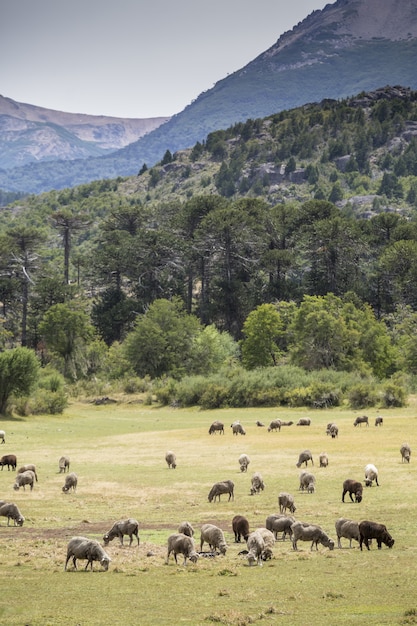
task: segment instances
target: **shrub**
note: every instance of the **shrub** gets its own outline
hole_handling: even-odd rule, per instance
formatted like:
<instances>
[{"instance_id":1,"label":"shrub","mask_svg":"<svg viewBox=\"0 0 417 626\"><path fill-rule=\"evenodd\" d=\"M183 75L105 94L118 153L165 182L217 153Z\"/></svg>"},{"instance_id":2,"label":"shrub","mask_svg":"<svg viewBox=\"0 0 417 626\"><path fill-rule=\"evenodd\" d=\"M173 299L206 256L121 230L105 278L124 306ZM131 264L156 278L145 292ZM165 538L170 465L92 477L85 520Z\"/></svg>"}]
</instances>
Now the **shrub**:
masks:
<instances>
[{"instance_id":1,"label":"shrub","mask_svg":"<svg viewBox=\"0 0 417 626\"><path fill-rule=\"evenodd\" d=\"M354 386L350 389L348 393L348 397L349 403L352 409L363 409L368 407L375 406L377 402L377 394L374 386L370 384L362 383Z\"/></svg>"},{"instance_id":2,"label":"shrub","mask_svg":"<svg viewBox=\"0 0 417 626\"><path fill-rule=\"evenodd\" d=\"M228 405L227 400L228 397L227 388L220 385L212 384L208 385L201 397L200 401L200 405L202 409L211 409L222 408Z\"/></svg>"},{"instance_id":3,"label":"shrub","mask_svg":"<svg viewBox=\"0 0 417 626\"><path fill-rule=\"evenodd\" d=\"M397 407L401 407L406 405L407 394L404 388L398 385L391 383L386 383L383 387L381 394L382 407L386 408Z\"/></svg>"}]
</instances>

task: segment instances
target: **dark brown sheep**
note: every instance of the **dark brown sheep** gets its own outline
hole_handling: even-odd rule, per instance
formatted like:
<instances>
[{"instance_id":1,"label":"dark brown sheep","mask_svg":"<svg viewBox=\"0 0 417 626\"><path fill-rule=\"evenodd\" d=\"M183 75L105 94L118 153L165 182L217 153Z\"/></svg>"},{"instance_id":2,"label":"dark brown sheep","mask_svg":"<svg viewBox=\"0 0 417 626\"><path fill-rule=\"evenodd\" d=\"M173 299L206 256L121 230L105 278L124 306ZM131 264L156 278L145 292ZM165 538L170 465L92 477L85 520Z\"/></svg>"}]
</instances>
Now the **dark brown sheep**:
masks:
<instances>
[{"instance_id":1,"label":"dark brown sheep","mask_svg":"<svg viewBox=\"0 0 417 626\"><path fill-rule=\"evenodd\" d=\"M394 540L388 531L386 525L366 520L359 523L360 542L360 549L362 550L363 542L369 551L370 550L369 543L369 539L376 539L377 543L378 549L382 549L382 542L390 548L394 545Z\"/></svg>"},{"instance_id":2,"label":"dark brown sheep","mask_svg":"<svg viewBox=\"0 0 417 626\"><path fill-rule=\"evenodd\" d=\"M343 484L342 503L347 492L348 493L352 502L360 503L362 499L363 487L361 483L352 479L346 479ZM355 500L353 499L352 494L356 495L355 496Z\"/></svg>"},{"instance_id":3,"label":"dark brown sheep","mask_svg":"<svg viewBox=\"0 0 417 626\"><path fill-rule=\"evenodd\" d=\"M12 454L8 454L1 457L0 461L1 471L6 464L8 468L8 471L10 471L10 466L14 472L15 471L17 466L17 461L16 456Z\"/></svg>"},{"instance_id":4,"label":"dark brown sheep","mask_svg":"<svg viewBox=\"0 0 417 626\"><path fill-rule=\"evenodd\" d=\"M242 536L245 542L249 535L249 523L246 517L240 515L236 515L232 521L232 527L235 537L235 542L240 544Z\"/></svg>"}]
</instances>

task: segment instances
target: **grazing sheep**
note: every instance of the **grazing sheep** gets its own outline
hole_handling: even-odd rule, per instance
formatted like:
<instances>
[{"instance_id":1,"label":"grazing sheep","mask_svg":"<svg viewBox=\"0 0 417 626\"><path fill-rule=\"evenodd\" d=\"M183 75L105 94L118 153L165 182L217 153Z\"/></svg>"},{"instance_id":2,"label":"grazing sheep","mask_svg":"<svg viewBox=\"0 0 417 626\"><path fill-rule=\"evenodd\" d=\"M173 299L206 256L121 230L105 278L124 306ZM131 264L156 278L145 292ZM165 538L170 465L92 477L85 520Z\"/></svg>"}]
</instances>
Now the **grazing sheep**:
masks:
<instances>
[{"instance_id":1,"label":"grazing sheep","mask_svg":"<svg viewBox=\"0 0 417 626\"><path fill-rule=\"evenodd\" d=\"M352 548L352 540L354 539L359 542L360 540L359 526L358 522L353 521L345 518L340 518L335 522L335 526L337 537L338 543L338 547L342 548L340 539L343 537L349 539L349 548Z\"/></svg>"},{"instance_id":2,"label":"grazing sheep","mask_svg":"<svg viewBox=\"0 0 417 626\"><path fill-rule=\"evenodd\" d=\"M103 537L104 544L107 545L116 537L118 537L121 545L123 546L123 539L124 535L128 535L130 539L129 548L132 544L133 540L133 536L136 536L138 547L140 543L140 540L138 534L138 530L139 526L138 521L132 518L127 519L118 521L114 523L112 527Z\"/></svg>"},{"instance_id":3,"label":"grazing sheep","mask_svg":"<svg viewBox=\"0 0 417 626\"><path fill-rule=\"evenodd\" d=\"M36 474L36 469L35 465L31 464L27 464L23 466L17 471L17 474L20 474L26 471L30 470L34 473L36 482L38 481L37 472Z\"/></svg>"},{"instance_id":4,"label":"grazing sheep","mask_svg":"<svg viewBox=\"0 0 417 626\"><path fill-rule=\"evenodd\" d=\"M375 420L375 426L382 426L383 424L383 417L381 416L377 416Z\"/></svg>"},{"instance_id":5,"label":"grazing sheep","mask_svg":"<svg viewBox=\"0 0 417 626\"><path fill-rule=\"evenodd\" d=\"M355 496L355 502L359 503L362 501L363 491L363 487L361 483L352 479L348 479L344 481L343 486L342 501L343 503L346 493L349 493L350 498L353 503L354 501L352 494L356 495Z\"/></svg>"},{"instance_id":6,"label":"grazing sheep","mask_svg":"<svg viewBox=\"0 0 417 626\"><path fill-rule=\"evenodd\" d=\"M271 515L267 517L265 525L267 529L274 533L275 540L278 540L278 533L282 533L281 541L285 541L286 535L292 538L292 532L291 525L296 521L294 517L286 515L281 514L279 515Z\"/></svg>"},{"instance_id":7,"label":"grazing sheep","mask_svg":"<svg viewBox=\"0 0 417 626\"><path fill-rule=\"evenodd\" d=\"M370 487L371 485L372 487L372 482L375 480L377 486L379 486L378 479L378 470L375 465L371 464L367 464L365 467L365 485Z\"/></svg>"},{"instance_id":8,"label":"grazing sheep","mask_svg":"<svg viewBox=\"0 0 417 626\"><path fill-rule=\"evenodd\" d=\"M281 421L281 426L289 426L293 425L294 422L292 421Z\"/></svg>"},{"instance_id":9,"label":"grazing sheep","mask_svg":"<svg viewBox=\"0 0 417 626\"><path fill-rule=\"evenodd\" d=\"M256 426L260 427L264 427L265 425L263 423L258 420L256 422Z\"/></svg>"},{"instance_id":10,"label":"grazing sheep","mask_svg":"<svg viewBox=\"0 0 417 626\"><path fill-rule=\"evenodd\" d=\"M0 505L0 515L8 518L7 527L11 519L13 520L15 526L22 526L24 522L25 518L24 517L19 510L16 504L12 503L2 502Z\"/></svg>"},{"instance_id":11,"label":"grazing sheep","mask_svg":"<svg viewBox=\"0 0 417 626\"><path fill-rule=\"evenodd\" d=\"M176 469L176 455L171 451L167 451L165 455L165 459L168 466L168 468Z\"/></svg>"},{"instance_id":12,"label":"grazing sheep","mask_svg":"<svg viewBox=\"0 0 417 626\"><path fill-rule=\"evenodd\" d=\"M299 540L306 541L311 541L311 551L314 545L318 551L318 542L332 550L334 549L334 541L324 532L320 526L305 524L299 521L297 521L292 524L293 540L293 549L298 551L297 543Z\"/></svg>"},{"instance_id":13,"label":"grazing sheep","mask_svg":"<svg viewBox=\"0 0 417 626\"><path fill-rule=\"evenodd\" d=\"M268 432L275 431L277 430L280 431L282 425L281 420L277 419L271 421L269 426L268 428Z\"/></svg>"},{"instance_id":14,"label":"grazing sheep","mask_svg":"<svg viewBox=\"0 0 417 626\"><path fill-rule=\"evenodd\" d=\"M70 464L70 460L68 456L62 456L59 460L59 473L62 473L69 472Z\"/></svg>"},{"instance_id":15,"label":"grazing sheep","mask_svg":"<svg viewBox=\"0 0 417 626\"><path fill-rule=\"evenodd\" d=\"M251 484L250 495L253 495L260 492L264 490L265 486L262 476L259 472L255 472L252 477L251 480Z\"/></svg>"},{"instance_id":16,"label":"grazing sheep","mask_svg":"<svg viewBox=\"0 0 417 626\"><path fill-rule=\"evenodd\" d=\"M264 541L264 548L261 555L264 562L271 559L273 555L273 549L275 542L275 538L273 532L266 528L262 527L257 529L254 531L259 533L262 537Z\"/></svg>"},{"instance_id":17,"label":"grazing sheep","mask_svg":"<svg viewBox=\"0 0 417 626\"><path fill-rule=\"evenodd\" d=\"M239 421L236 421L231 424L231 426L233 435L235 435L237 436L238 434L245 435L246 433L245 429L243 427Z\"/></svg>"},{"instance_id":18,"label":"grazing sheep","mask_svg":"<svg viewBox=\"0 0 417 626\"><path fill-rule=\"evenodd\" d=\"M13 487L16 491L23 486L25 492L25 486L29 484L30 488L32 492L35 481L35 475L33 471L28 470L16 475L15 483Z\"/></svg>"},{"instance_id":19,"label":"grazing sheep","mask_svg":"<svg viewBox=\"0 0 417 626\"><path fill-rule=\"evenodd\" d=\"M6 434L4 430L0 430L0 439L2 444L6 443L5 442L5 434Z\"/></svg>"},{"instance_id":20,"label":"grazing sheep","mask_svg":"<svg viewBox=\"0 0 417 626\"><path fill-rule=\"evenodd\" d=\"M209 432L210 435L214 433L219 432L224 435L224 425L222 422L218 421L214 421L211 425L208 432Z\"/></svg>"},{"instance_id":21,"label":"grazing sheep","mask_svg":"<svg viewBox=\"0 0 417 626\"><path fill-rule=\"evenodd\" d=\"M319 463L320 467L327 467L329 462L327 453L321 453L319 457Z\"/></svg>"},{"instance_id":22,"label":"grazing sheep","mask_svg":"<svg viewBox=\"0 0 417 626\"><path fill-rule=\"evenodd\" d=\"M394 545L394 540L388 531L387 531L386 525L366 520L359 523L360 541L360 549L362 549L363 542L369 551L369 540L376 538L378 549L382 549L382 542L390 548Z\"/></svg>"},{"instance_id":23,"label":"grazing sheep","mask_svg":"<svg viewBox=\"0 0 417 626\"><path fill-rule=\"evenodd\" d=\"M177 554L182 554L184 557L183 565L186 565L187 558L194 564L198 561L199 555L195 549L195 544L193 538L181 533L176 533L168 536L168 544L166 564L168 564L170 554L173 553L175 562L177 564Z\"/></svg>"},{"instance_id":24,"label":"grazing sheep","mask_svg":"<svg viewBox=\"0 0 417 626\"><path fill-rule=\"evenodd\" d=\"M288 508L292 514L293 513L297 510L296 509L294 502L294 497L290 494L285 492L281 492L278 497L278 501L280 513L285 513Z\"/></svg>"},{"instance_id":25,"label":"grazing sheep","mask_svg":"<svg viewBox=\"0 0 417 626\"><path fill-rule=\"evenodd\" d=\"M299 426L310 426L311 424L311 419L309 418L300 418L297 423L296 425Z\"/></svg>"},{"instance_id":26,"label":"grazing sheep","mask_svg":"<svg viewBox=\"0 0 417 626\"><path fill-rule=\"evenodd\" d=\"M248 537L247 542L248 552L247 557L249 566L252 566L256 561L260 567L263 563L262 554L265 548L264 540L262 536L258 531L253 531Z\"/></svg>"},{"instance_id":27,"label":"grazing sheep","mask_svg":"<svg viewBox=\"0 0 417 626\"><path fill-rule=\"evenodd\" d=\"M338 437L338 433L339 431L338 426L334 423L329 423L327 426L326 431L326 435L330 435L332 439Z\"/></svg>"},{"instance_id":28,"label":"grazing sheep","mask_svg":"<svg viewBox=\"0 0 417 626\"><path fill-rule=\"evenodd\" d=\"M369 421L367 416L362 416L356 418L353 425L356 427L356 426L360 425L360 426L364 423L366 423L367 426L369 426Z\"/></svg>"},{"instance_id":29,"label":"grazing sheep","mask_svg":"<svg viewBox=\"0 0 417 626\"><path fill-rule=\"evenodd\" d=\"M220 528L212 524L203 524L201 528L200 549L201 553L204 542L208 543L212 551L218 550L222 555L226 555L227 546L223 532Z\"/></svg>"},{"instance_id":30,"label":"grazing sheep","mask_svg":"<svg viewBox=\"0 0 417 626\"><path fill-rule=\"evenodd\" d=\"M240 455L240 456L238 460L240 467L241 472L247 472L248 464L249 466L250 461L249 457L245 454Z\"/></svg>"},{"instance_id":31,"label":"grazing sheep","mask_svg":"<svg viewBox=\"0 0 417 626\"><path fill-rule=\"evenodd\" d=\"M178 529L178 533L181 533L190 537L193 537L194 533L194 529L191 524L187 521L185 521L180 524Z\"/></svg>"},{"instance_id":32,"label":"grazing sheep","mask_svg":"<svg viewBox=\"0 0 417 626\"><path fill-rule=\"evenodd\" d=\"M309 493L314 493L315 489L315 485L316 481L315 476L311 473L304 471L303 470L300 474L300 483L299 490L303 491L305 490Z\"/></svg>"},{"instance_id":33,"label":"grazing sheep","mask_svg":"<svg viewBox=\"0 0 417 626\"><path fill-rule=\"evenodd\" d=\"M408 443L403 443L400 449L400 451L402 459L402 463L406 462L409 463L410 461L411 453L411 449Z\"/></svg>"},{"instance_id":34,"label":"grazing sheep","mask_svg":"<svg viewBox=\"0 0 417 626\"><path fill-rule=\"evenodd\" d=\"M12 454L8 454L10 455L5 455L0 458L0 463L1 469L3 472L3 468L6 464L8 468L8 471L10 471L10 466L14 472L16 470L17 462L16 456Z\"/></svg>"},{"instance_id":35,"label":"grazing sheep","mask_svg":"<svg viewBox=\"0 0 417 626\"><path fill-rule=\"evenodd\" d=\"M84 570L87 570L89 564L93 570L93 561L98 561L106 572L112 559L107 554L97 541L88 539L84 537L73 537L69 542L67 548L67 556L64 569L66 571L68 562L72 557L73 561L74 569L78 569L76 563L77 559L88 560Z\"/></svg>"},{"instance_id":36,"label":"grazing sheep","mask_svg":"<svg viewBox=\"0 0 417 626\"><path fill-rule=\"evenodd\" d=\"M217 482L212 487L208 495L209 502L216 501L216 496L220 502L220 496L223 494L228 494L229 496L228 501L234 500L234 484L230 479L225 481Z\"/></svg>"},{"instance_id":37,"label":"grazing sheep","mask_svg":"<svg viewBox=\"0 0 417 626\"><path fill-rule=\"evenodd\" d=\"M297 468L301 467L302 463L306 463L305 464L306 467L310 459L312 464L314 467L314 463L312 455L310 451L311 450L304 450L304 451L300 453L298 461L296 464Z\"/></svg>"},{"instance_id":38,"label":"grazing sheep","mask_svg":"<svg viewBox=\"0 0 417 626\"><path fill-rule=\"evenodd\" d=\"M235 543L241 543L241 537L243 536L244 540L246 541L249 535L249 523L246 517L239 515L235 515L232 521L232 527L235 537Z\"/></svg>"},{"instance_id":39,"label":"grazing sheep","mask_svg":"<svg viewBox=\"0 0 417 626\"><path fill-rule=\"evenodd\" d=\"M76 490L78 479L77 475L73 472L67 475L65 479L65 483L63 487L62 486L62 491L66 493L71 489L75 492Z\"/></svg>"}]
</instances>

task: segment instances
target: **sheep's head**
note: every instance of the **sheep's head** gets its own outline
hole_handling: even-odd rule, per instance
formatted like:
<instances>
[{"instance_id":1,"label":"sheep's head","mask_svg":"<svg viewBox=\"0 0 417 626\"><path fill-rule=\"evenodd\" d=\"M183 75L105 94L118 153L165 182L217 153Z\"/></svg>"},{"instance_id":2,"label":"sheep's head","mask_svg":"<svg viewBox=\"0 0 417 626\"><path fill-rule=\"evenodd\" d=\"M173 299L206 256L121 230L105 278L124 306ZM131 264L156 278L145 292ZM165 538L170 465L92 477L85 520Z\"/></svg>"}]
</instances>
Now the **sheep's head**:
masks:
<instances>
[{"instance_id":1,"label":"sheep's head","mask_svg":"<svg viewBox=\"0 0 417 626\"><path fill-rule=\"evenodd\" d=\"M22 516L20 516L17 520L17 525L19 526L23 526L23 525L25 518Z\"/></svg>"},{"instance_id":2,"label":"sheep's head","mask_svg":"<svg viewBox=\"0 0 417 626\"><path fill-rule=\"evenodd\" d=\"M193 552L189 554L189 559L192 563L196 563L199 557L199 554L197 552Z\"/></svg>"},{"instance_id":3,"label":"sheep's head","mask_svg":"<svg viewBox=\"0 0 417 626\"><path fill-rule=\"evenodd\" d=\"M110 541L108 533L107 535L106 533L103 537L103 541L105 545L108 545L109 541Z\"/></svg>"},{"instance_id":4,"label":"sheep's head","mask_svg":"<svg viewBox=\"0 0 417 626\"><path fill-rule=\"evenodd\" d=\"M225 555L227 550L227 544L225 542L221 542L219 545L219 550L222 555Z\"/></svg>"},{"instance_id":5,"label":"sheep's head","mask_svg":"<svg viewBox=\"0 0 417 626\"><path fill-rule=\"evenodd\" d=\"M271 549L269 548L265 548L262 553L262 557L263 561L266 561L271 559L273 554Z\"/></svg>"},{"instance_id":6,"label":"sheep's head","mask_svg":"<svg viewBox=\"0 0 417 626\"><path fill-rule=\"evenodd\" d=\"M13 487L15 491L16 490L19 490L19 486L16 482Z\"/></svg>"},{"instance_id":7,"label":"sheep's head","mask_svg":"<svg viewBox=\"0 0 417 626\"><path fill-rule=\"evenodd\" d=\"M111 559L107 556L104 556L100 561L100 563L104 570L106 571L108 570Z\"/></svg>"}]
</instances>

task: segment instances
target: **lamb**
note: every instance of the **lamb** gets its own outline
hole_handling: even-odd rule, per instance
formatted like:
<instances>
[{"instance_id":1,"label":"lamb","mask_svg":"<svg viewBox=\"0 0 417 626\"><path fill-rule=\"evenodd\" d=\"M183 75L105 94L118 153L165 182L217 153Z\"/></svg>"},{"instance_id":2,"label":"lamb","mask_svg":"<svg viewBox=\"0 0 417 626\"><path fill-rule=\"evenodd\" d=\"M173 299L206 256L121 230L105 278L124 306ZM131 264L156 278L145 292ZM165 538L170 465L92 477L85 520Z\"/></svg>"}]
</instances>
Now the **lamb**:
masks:
<instances>
[{"instance_id":1,"label":"lamb","mask_svg":"<svg viewBox=\"0 0 417 626\"><path fill-rule=\"evenodd\" d=\"M293 513L297 510L296 509L294 502L294 497L290 494L285 492L281 492L278 497L278 501L280 513L285 513L288 508L291 513Z\"/></svg>"},{"instance_id":2,"label":"lamb","mask_svg":"<svg viewBox=\"0 0 417 626\"><path fill-rule=\"evenodd\" d=\"M275 538L273 533L267 528L262 527L256 529L255 532L259 532L263 539L264 543L264 548L261 555L264 562L271 559L273 555L273 549L275 542Z\"/></svg>"},{"instance_id":3,"label":"lamb","mask_svg":"<svg viewBox=\"0 0 417 626\"><path fill-rule=\"evenodd\" d=\"M190 537L193 537L194 533L194 529L191 524L187 521L183 521L179 526L178 529L178 533L181 533Z\"/></svg>"},{"instance_id":4,"label":"lamb","mask_svg":"<svg viewBox=\"0 0 417 626\"><path fill-rule=\"evenodd\" d=\"M8 527L11 519L14 521L14 526L22 526L25 520L24 516L21 513L16 504L12 503L2 502L0 505L0 516L7 517L8 521L7 523Z\"/></svg>"},{"instance_id":5,"label":"lamb","mask_svg":"<svg viewBox=\"0 0 417 626\"><path fill-rule=\"evenodd\" d=\"M314 493L315 489L315 484L316 480L314 475L311 473L304 471L300 473L300 483L299 490L303 491L305 490L309 493Z\"/></svg>"},{"instance_id":6,"label":"lamb","mask_svg":"<svg viewBox=\"0 0 417 626\"><path fill-rule=\"evenodd\" d=\"M334 549L334 542L323 530L320 526L305 524L299 521L295 521L291 526L293 534L293 549L298 551L297 543L299 540L306 541L311 541L311 551L314 545L318 551L318 542L332 550Z\"/></svg>"},{"instance_id":7,"label":"lamb","mask_svg":"<svg viewBox=\"0 0 417 626\"><path fill-rule=\"evenodd\" d=\"M268 428L268 432L275 431L277 430L280 431L282 425L281 420L277 419L271 421L269 426Z\"/></svg>"},{"instance_id":8,"label":"lamb","mask_svg":"<svg viewBox=\"0 0 417 626\"><path fill-rule=\"evenodd\" d=\"M59 460L59 473L65 473L67 470L69 473L70 464L70 460L68 456L62 456Z\"/></svg>"},{"instance_id":9,"label":"lamb","mask_svg":"<svg viewBox=\"0 0 417 626\"><path fill-rule=\"evenodd\" d=\"M372 482L375 480L377 486L379 486L378 479L378 470L375 465L371 464L367 464L365 467L365 485L370 487L371 485L372 487Z\"/></svg>"},{"instance_id":10,"label":"lamb","mask_svg":"<svg viewBox=\"0 0 417 626\"><path fill-rule=\"evenodd\" d=\"M327 467L329 462L328 456L327 453L321 453L319 457L319 463L320 467Z\"/></svg>"},{"instance_id":11,"label":"lamb","mask_svg":"<svg viewBox=\"0 0 417 626\"><path fill-rule=\"evenodd\" d=\"M65 483L61 490L65 493L66 493L72 489L75 493L77 487L78 479L77 475L73 472L67 475L65 479Z\"/></svg>"},{"instance_id":12,"label":"lamb","mask_svg":"<svg viewBox=\"0 0 417 626\"><path fill-rule=\"evenodd\" d=\"M311 424L311 419L309 418L300 418L297 423L296 425L299 426L310 426Z\"/></svg>"},{"instance_id":13,"label":"lamb","mask_svg":"<svg viewBox=\"0 0 417 626\"><path fill-rule=\"evenodd\" d=\"M375 420L375 426L382 426L383 424L383 417L381 416L377 416Z\"/></svg>"},{"instance_id":14,"label":"lamb","mask_svg":"<svg viewBox=\"0 0 417 626\"><path fill-rule=\"evenodd\" d=\"M198 561L199 555L195 549L195 544L193 538L181 533L176 533L168 536L168 544L166 564L168 564L170 554L173 552L175 563L178 563L177 558L177 554L182 554L184 557L183 565L187 565L187 558L194 564Z\"/></svg>"},{"instance_id":15,"label":"lamb","mask_svg":"<svg viewBox=\"0 0 417 626\"><path fill-rule=\"evenodd\" d=\"M119 537L120 545L123 546L123 539L124 535L128 535L130 540L129 547L132 545L133 540L133 536L136 536L137 544L139 547L140 541L138 534L139 525L136 519L129 518L127 519L118 521L114 523L112 527L103 537L104 544L107 546L115 537Z\"/></svg>"},{"instance_id":16,"label":"lamb","mask_svg":"<svg viewBox=\"0 0 417 626\"><path fill-rule=\"evenodd\" d=\"M235 537L235 542L240 544L242 535L246 542L249 535L249 523L246 517L239 515L235 515L232 521L232 527Z\"/></svg>"},{"instance_id":17,"label":"lamb","mask_svg":"<svg viewBox=\"0 0 417 626\"><path fill-rule=\"evenodd\" d=\"M222 422L218 421L214 421L210 426L209 431L208 431L210 435L214 433L219 432L224 435L224 425Z\"/></svg>"},{"instance_id":18,"label":"lamb","mask_svg":"<svg viewBox=\"0 0 417 626\"><path fill-rule=\"evenodd\" d=\"M6 464L8 468L8 471L10 471L10 466L14 472L16 470L17 462L16 456L12 454L8 454L10 455L5 455L0 458L0 463L1 469L3 472L3 468Z\"/></svg>"},{"instance_id":19,"label":"lamb","mask_svg":"<svg viewBox=\"0 0 417 626\"><path fill-rule=\"evenodd\" d=\"M335 526L337 537L338 543L338 547L342 548L340 539L343 537L349 539L349 548L352 548L352 540L354 539L359 542L360 540L359 526L358 522L353 521L345 518L340 518L335 522Z\"/></svg>"},{"instance_id":20,"label":"lamb","mask_svg":"<svg viewBox=\"0 0 417 626\"><path fill-rule=\"evenodd\" d=\"M247 472L248 464L249 466L250 461L249 457L245 454L240 455L240 456L238 460L240 467L241 472Z\"/></svg>"},{"instance_id":21,"label":"lamb","mask_svg":"<svg viewBox=\"0 0 417 626\"><path fill-rule=\"evenodd\" d=\"M167 451L165 455L165 459L169 469L171 468L174 469L176 468L176 455L171 451Z\"/></svg>"},{"instance_id":22,"label":"lamb","mask_svg":"<svg viewBox=\"0 0 417 626\"><path fill-rule=\"evenodd\" d=\"M4 430L0 430L0 439L2 444L6 443L5 442L5 432Z\"/></svg>"},{"instance_id":23,"label":"lamb","mask_svg":"<svg viewBox=\"0 0 417 626\"><path fill-rule=\"evenodd\" d=\"M236 421L231 424L231 426L233 435L235 435L237 436L238 434L245 435L246 433L245 429L243 427L239 421Z\"/></svg>"},{"instance_id":24,"label":"lamb","mask_svg":"<svg viewBox=\"0 0 417 626\"><path fill-rule=\"evenodd\" d=\"M216 501L216 496L220 502L220 496L227 493L229 496L228 501L234 500L234 484L230 479L225 481L217 482L212 487L208 495L209 502Z\"/></svg>"},{"instance_id":25,"label":"lamb","mask_svg":"<svg viewBox=\"0 0 417 626\"><path fill-rule=\"evenodd\" d=\"M250 496L260 492L264 490L265 486L262 476L259 472L255 472L252 477L251 482Z\"/></svg>"},{"instance_id":26,"label":"lamb","mask_svg":"<svg viewBox=\"0 0 417 626\"><path fill-rule=\"evenodd\" d=\"M353 493L355 496L355 502L360 503L362 500L363 491L363 487L361 483L352 479L348 479L343 482L342 502L344 502L345 495L349 492L349 495L352 502L354 502L352 495Z\"/></svg>"},{"instance_id":27,"label":"lamb","mask_svg":"<svg viewBox=\"0 0 417 626\"><path fill-rule=\"evenodd\" d=\"M93 570L93 561L98 561L106 572L112 559L107 554L97 541L88 539L84 537L73 537L69 542L67 548L67 555L64 570L67 570L67 564L71 557L73 561L74 569L78 569L76 563L77 559L88 560L85 569L86 571L89 564Z\"/></svg>"},{"instance_id":28,"label":"lamb","mask_svg":"<svg viewBox=\"0 0 417 626\"><path fill-rule=\"evenodd\" d=\"M369 425L369 421L367 416L362 416L356 418L353 425L356 427L358 425L362 426L362 423L365 423L368 427Z\"/></svg>"},{"instance_id":29,"label":"lamb","mask_svg":"<svg viewBox=\"0 0 417 626\"><path fill-rule=\"evenodd\" d=\"M259 566L262 566L262 554L265 548L265 544L262 536L258 531L254 531L248 536L247 543L248 551L247 558L250 567L256 562L257 562Z\"/></svg>"},{"instance_id":30,"label":"lamb","mask_svg":"<svg viewBox=\"0 0 417 626\"><path fill-rule=\"evenodd\" d=\"M291 525L296 521L294 517L281 514L279 515L271 515L267 517L265 525L267 529L274 533L275 540L278 540L278 533L282 532L282 541L286 541L285 540L287 533L291 539L292 537L292 532Z\"/></svg>"},{"instance_id":31,"label":"lamb","mask_svg":"<svg viewBox=\"0 0 417 626\"><path fill-rule=\"evenodd\" d=\"M38 481L37 472L36 474L36 469L35 465L31 464L27 464L21 467L20 467L17 473L20 474L26 471L30 470L34 473L36 482Z\"/></svg>"},{"instance_id":32,"label":"lamb","mask_svg":"<svg viewBox=\"0 0 417 626\"><path fill-rule=\"evenodd\" d=\"M394 540L388 531L386 525L366 520L359 523L360 542L360 549L362 550L363 542L369 551L369 539L377 539L378 550L382 548L382 542L390 548L394 545Z\"/></svg>"},{"instance_id":33,"label":"lamb","mask_svg":"<svg viewBox=\"0 0 417 626\"><path fill-rule=\"evenodd\" d=\"M314 467L314 463L312 455L310 451L311 450L305 450L300 453L298 461L296 464L297 468L301 467L302 463L306 463L305 464L306 467L310 459L312 464Z\"/></svg>"},{"instance_id":34,"label":"lamb","mask_svg":"<svg viewBox=\"0 0 417 626\"><path fill-rule=\"evenodd\" d=\"M403 443L400 449L400 451L402 459L402 463L406 462L409 463L410 461L411 453L411 449L408 443Z\"/></svg>"},{"instance_id":35,"label":"lamb","mask_svg":"<svg viewBox=\"0 0 417 626\"><path fill-rule=\"evenodd\" d=\"M204 542L208 543L212 551L218 550L222 555L226 555L227 546L223 532L220 528L212 524L203 524L201 528L200 549L201 553Z\"/></svg>"},{"instance_id":36,"label":"lamb","mask_svg":"<svg viewBox=\"0 0 417 626\"><path fill-rule=\"evenodd\" d=\"M33 471L28 470L16 475L15 483L13 487L16 492L22 485L25 491L25 485L29 485L32 492L35 480L35 475Z\"/></svg>"}]
</instances>

